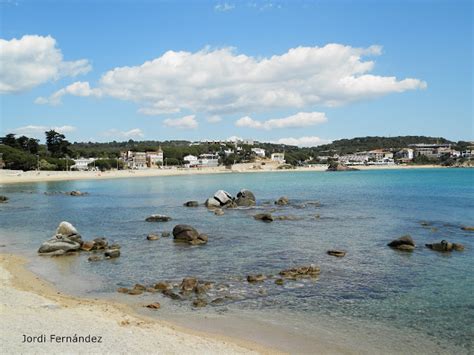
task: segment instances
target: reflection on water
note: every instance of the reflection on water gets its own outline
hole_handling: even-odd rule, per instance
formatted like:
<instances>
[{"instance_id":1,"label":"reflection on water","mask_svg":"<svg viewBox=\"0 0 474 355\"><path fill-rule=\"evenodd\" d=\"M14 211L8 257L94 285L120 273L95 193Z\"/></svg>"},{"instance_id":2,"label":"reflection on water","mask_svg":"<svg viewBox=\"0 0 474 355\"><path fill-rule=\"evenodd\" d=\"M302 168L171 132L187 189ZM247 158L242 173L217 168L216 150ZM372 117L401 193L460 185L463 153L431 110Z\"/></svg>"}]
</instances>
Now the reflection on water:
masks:
<instances>
[{"instance_id":1,"label":"reflection on water","mask_svg":"<svg viewBox=\"0 0 474 355\"><path fill-rule=\"evenodd\" d=\"M113 293L118 286L131 286L136 283L151 284L161 280L178 281L188 275L222 284L235 296L231 302L199 311L230 314L246 312L277 321L274 314L285 314L283 322L292 318L291 326L304 325L304 329L311 330L314 319L328 319L365 325L368 330L371 324L401 330L400 334L418 332L430 339L443 334L443 347L459 346L466 351L472 351L474 304L472 300L473 234L459 228L474 221L473 170L435 169L405 171L370 171L335 173L230 174L223 175L141 178L126 180L55 182L2 186L0 192L10 197L10 203L0 206L2 241L7 247L33 255L42 241L50 237L59 222L65 219L74 224L86 240L102 236L122 245L122 257L107 262L89 263L86 255L51 259L35 257L34 269L67 289L80 293L126 298L133 301L133 297ZM181 205L188 200L203 201L221 187L235 195L240 188L251 188L260 203L255 209L229 210L219 217L203 208L186 208ZM244 277L251 273L277 274L282 269L312 263L322 267L319 279L288 282L282 287L270 279L258 285L249 285ZM194 247L173 243L172 238L162 238L152 242L145 240L147 233L169 231L178 223L190 224L210 237L206 246ZM464 252L438 253L425 249L422 245L443 239L462 243L467 247ZM387 242L404 234L411 234L419 247L412 253L397 252L386 247ZM275 215L292 215L300 220L265 223L252 219L253 214L276 207ZM160 300L166 304L161 313L188 314L190 302L171 302ZM148 223L143 220L152 213L168 214L174 220L166 223ZM283 196L289 196L291 205L279 207L262 203ZM88 191L90 195L81 197L45 193L72 190ZM326 255L327 249L342 249L347 251L346 257L340 259ZM320 201L320 205L307 202Z\"/></svg>"}]
</instances>

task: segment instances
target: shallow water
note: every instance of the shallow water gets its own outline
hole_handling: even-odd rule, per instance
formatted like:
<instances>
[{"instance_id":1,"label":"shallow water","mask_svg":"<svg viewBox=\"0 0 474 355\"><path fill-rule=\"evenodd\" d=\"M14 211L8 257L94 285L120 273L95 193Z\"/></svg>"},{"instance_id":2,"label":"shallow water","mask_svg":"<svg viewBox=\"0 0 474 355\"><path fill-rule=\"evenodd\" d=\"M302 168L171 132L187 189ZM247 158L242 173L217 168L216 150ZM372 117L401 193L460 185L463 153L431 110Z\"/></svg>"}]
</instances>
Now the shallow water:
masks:
<instances>
[{"instance_id":1,"label":"shallow water","mask_svg":"<svg viewBox=\"0 0 474 355\"><path fill-rule=\"evenodd\" d=\"M147 296L137 298L112 293L119 286L131 286L136 283L151 284L161 280L177 281L187 275L221 284L224 293L233 295L234 300L223 305L193 312L197 316L223 314L227 317L237 314L258 318L310 337L318 323L360 336L370 344L376 344L382 333L406 344L407 349L424 352L428 349L409 340L414 336L434 344L438 352L473 352L474 286L474 233L461 230L460 225L474 225L474 171L466 169L422 169L326 173L314 172L239 174L140 178L122 180L51 182L0 186L0 193L10 197L10 201L0 206L0 217L3 249L25 253L33 257L32 267L69 291L96 296L125 298L132 302L142 302ZM122 245L122 256L115 260L93 263L87 262L87 255L51 259L36 257L35 252L43 240L49 238L61 220L73 222L85 240L103 236ZM256 209L226 210L226 215L218 217L203 207L187 208L181 205L188 200L203 201L221 188L235 195L241 188L250 188L255 194L259 203ZM281 269L312 263L322 267L319 279L288 282L283 286L274 285L274 278L257 285L249 285L244 279L248 273L277 274ZM196 247L174 244L172 238L162 238L153 242L145 240L147 233L171 230L178 223L190 224L209 235L209 244ZM254 220L251 215L276 206L264 204L283 195L289 196L292 204L278 208L273 214L297 216L301 220L266 223ZM411 234L419 247L412 253L397 252L386 247L387 242L404 234ZM177 319L189 313L190 301L160 300L165 306L160 314ZM426 243L438 242L443 239L464 244L465 252L437 253L422 246ZM165 223L148 223L143 220L153 212L173 216L173 221ZM46 195L45 192L69 191L75 189L89 192L87 196ZM326 255L326 250L335 248L347 250L347 256L339 259ZM321 205L308 204L308 201L319 201Z\"/></svg>"}]
</instances>

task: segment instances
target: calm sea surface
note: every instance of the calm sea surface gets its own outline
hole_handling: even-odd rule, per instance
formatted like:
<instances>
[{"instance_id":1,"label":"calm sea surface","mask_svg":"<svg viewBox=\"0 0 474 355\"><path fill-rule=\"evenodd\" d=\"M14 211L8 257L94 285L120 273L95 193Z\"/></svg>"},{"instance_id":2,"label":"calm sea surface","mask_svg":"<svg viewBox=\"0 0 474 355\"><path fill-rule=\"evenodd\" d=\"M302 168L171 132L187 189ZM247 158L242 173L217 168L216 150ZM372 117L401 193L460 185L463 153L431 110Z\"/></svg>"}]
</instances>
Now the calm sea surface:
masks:
<instances>
[{"instance_id":1,"label":"calm sea surface","mask_svg":"<svg viewBox=\"0 0 474 355\"><path fill-rule=\"evenodd\" d=\"M358 337L371 348L371 344L396 352L431 352L423 344L431 344L437 352L472 353L474 332L474 232L460 230L462 225L474 225L474 169L422 169L325 173L317 172L234 174L141 178L101 181L80 181L37 183L0 186L0 194L9 196L10 202L0 205L1 251L14 251L31 257L33 269L70 292L118 299L138 303L150 299L159 300L163 305L160 315L184 320L189 313L194 317L230 317L239 315L259 320L309 339L322 329L337 338L342 328L348 338ZM132 286L136 283L150 284L162 280L178 280L186 275L216 282L215 298L222 290L233 297L225 304L191 312L190 302L163 299L161 295L129 296L114 293L118 286ZM122 256L114 260L92 263L87 261L87 254L58 258L37 257L36 249L53 234L58 224L64 220L74 223L85 240L103 236L122 245ZM224 216L216 216L205 208L187 208L182 205L187 200L203 201L220 188L234 195L242 188L248 188L256 194L258 207L254 209L226 210ZM289 282L280 287L270 279L259 285L249 285L244 278L250 273L276 274L282 269L312 263L321 266L320 279ZM171 237L151 242L144 239L151 232L170 231L178 223L190 224L210 237L206 246L192 247L174 244ZM273 214L301 217L296 221L259 222L251 217L259 211L276 207L265 205L283 195L289 196L291 204L277 209ZM419 247L412 253L396 252L385 245L403 234L411 234ZM439 242L443 239L464 244L465 252L438 253L424 247L425 243ZM155 213L170 215L174 220L166 223L146 223L144 218ZM87 196L48 195L44 192L77 190L89 192ZM346 258L336 258L326 255L327 249L347 250ZM309 201L320 201L320 206L305 203Z\"/></svg>"}]
</instances>

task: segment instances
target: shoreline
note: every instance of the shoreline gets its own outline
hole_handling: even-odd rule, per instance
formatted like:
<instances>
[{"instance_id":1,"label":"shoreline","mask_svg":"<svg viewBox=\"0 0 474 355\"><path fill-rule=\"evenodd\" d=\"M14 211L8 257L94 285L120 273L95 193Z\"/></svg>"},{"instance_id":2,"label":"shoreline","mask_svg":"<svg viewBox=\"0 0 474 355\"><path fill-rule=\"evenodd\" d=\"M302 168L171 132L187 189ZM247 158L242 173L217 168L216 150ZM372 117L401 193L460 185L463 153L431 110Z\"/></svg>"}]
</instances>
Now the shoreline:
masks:
<instances>
[{"instance_id":1,"label":"shoreline","mask_svg":"<svg viewBox=\"0 0 474 355\"><path fill-rule=\"evenodd\" d=\"M129 305L109 300L80 298L59 292L52 284L27 269L28 260L18 255L2 253L0 257L0 282L2 286L0 313L3 320L0 325L0 335L3 349L6 354L14 353L37 352L60 353L73 351L80 352L107 352L118 353L128 350L137 352L184 353L267 354L284 353L275 349L265 347L257 343L228 336L195 330L163 320L159 320L137 313ZM57 343L49 340L51 335L61 336L101 336L101 343ZM38 336L44 334L47 341L42 343L22 343L24 336Z\"/></svg>"},{"instance_id":2,"label":"shoreline","mask_svg":"<svg viewBox=\"0 0 474 355\"><path fill-rule=\"evenodd\" d=\"M72 171L68 172L62 171L30 171L26 172L7 170L0 170L0 184L12 184L42 182L65 181L123 179L145 177L175 176L198 175L221 174L248 173L274 173L297 172L325 172L327 167L326 165L310 167L298 167L294 169L278 169L274 166L270 166L262 168L254 168L254 164L237 164L231 170L224 167L193 169L179 169L175 168L169 169L124 170L116 170L103 172L85 171ZM356 166L355 168L361 171L372 170L400 170L446 168L438 165L395 165L379 166L374 165L370 166Z\"/></svg>"}]
</instances>

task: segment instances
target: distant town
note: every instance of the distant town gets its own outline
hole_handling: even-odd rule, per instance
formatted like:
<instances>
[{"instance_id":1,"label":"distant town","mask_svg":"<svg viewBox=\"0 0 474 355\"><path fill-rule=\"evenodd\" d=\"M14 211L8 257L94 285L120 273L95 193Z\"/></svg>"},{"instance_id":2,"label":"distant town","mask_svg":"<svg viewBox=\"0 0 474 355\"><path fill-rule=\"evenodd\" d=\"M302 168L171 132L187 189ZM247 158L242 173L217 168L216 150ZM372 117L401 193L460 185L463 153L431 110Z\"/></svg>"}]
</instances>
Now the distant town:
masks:
<instances>
[{"instance_id":1,"label":"distant town","mask_svg":"<svg viewBox=\"0 0 474 355\"><path fill-rule=\"evenodd\" d=\"M16 170L83 170L162 169L171 168L198 169L222 166L230 167L235 164L244 163L272 164L281 169L290 169L297 166L309 166L325 164L352 167L373 165L386 166L400 164L436 164L448 166L471 166L474 146L474 142L452 142L442 138L409 136L403 137L366 137L340 140L321 146L309 148L300 148L293 146L260 142L249 139L210 140L194 142L180 141L137 141L98 143L69 143L63 134L53 131L47 131L45 145L39 144L39 140L22 136L17 138L13 133L0 138L0 168Z\"/></svg>"}]
</instances>

